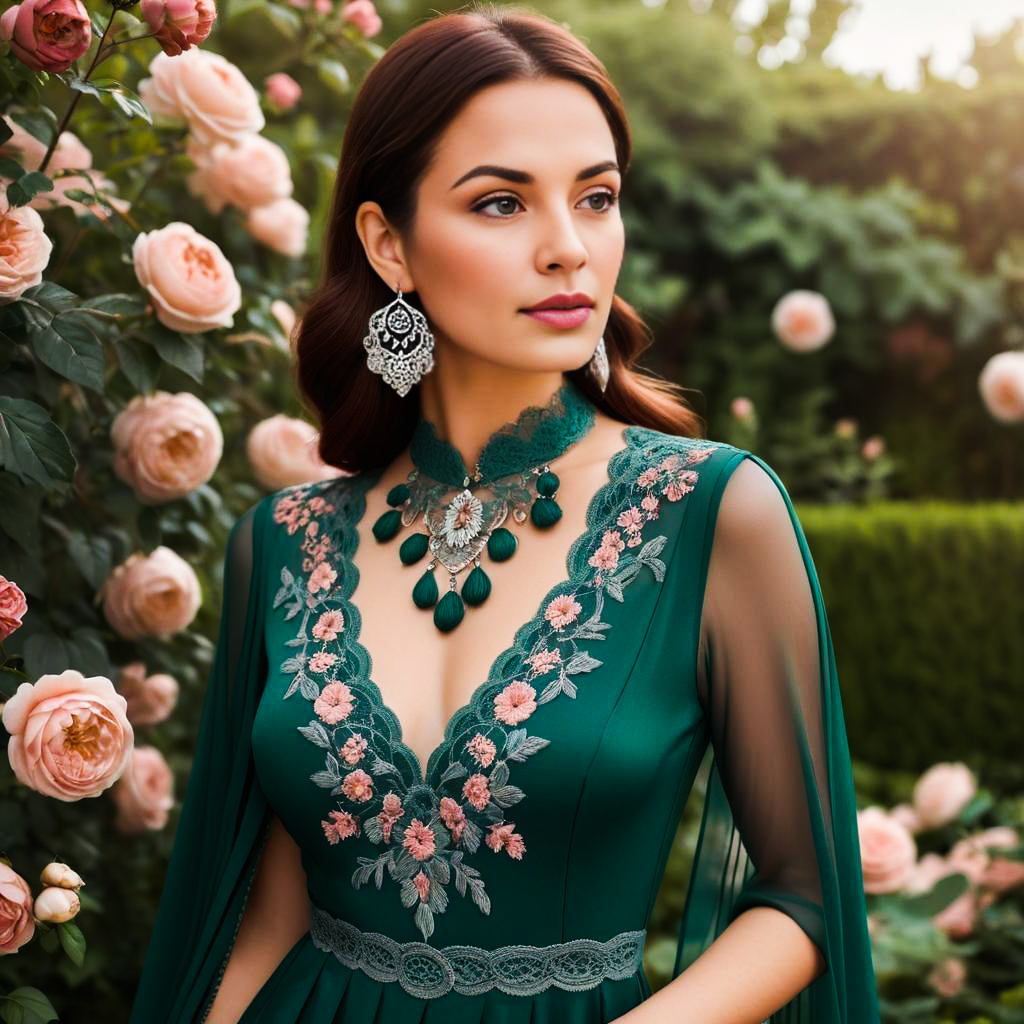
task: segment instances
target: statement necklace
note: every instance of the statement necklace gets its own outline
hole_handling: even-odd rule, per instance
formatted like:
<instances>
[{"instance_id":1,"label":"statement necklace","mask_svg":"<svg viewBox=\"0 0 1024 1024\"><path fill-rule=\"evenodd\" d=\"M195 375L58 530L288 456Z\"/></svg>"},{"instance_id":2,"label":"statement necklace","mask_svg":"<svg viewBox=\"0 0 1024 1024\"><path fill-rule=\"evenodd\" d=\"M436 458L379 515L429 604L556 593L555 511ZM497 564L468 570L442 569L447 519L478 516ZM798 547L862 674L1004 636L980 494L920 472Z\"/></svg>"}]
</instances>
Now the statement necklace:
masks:
<instances>
[{"instance_id":1,"label":"statement necklace","mask_svg":"<svg viewBox=\"0 0 1024 1024\"><path fill-rule=\"evenodd\" d=\"M371 529L379 543L392 539L402 526L409 526L422 515L427 532L410 533L398 548L402 564L413 565L430 551L430 562L412 591L413 602L421 609L433 608L433 622L445 634L459 625L465 614L465 605L480 606L491 593L491 580L480 564L483 548L495 563L509 559L515 553L519 539L503 525L510 513L517 524L525 522L528 512L533 525L546 530L560 520L563 513L555 498L560 482L548 463L565 452L588 432L595 422L595 406L577 386L567 380L545 406L528 406L513 423L504 424L487 439L471 474L455 446L439 437L432 422L421 417L415 426L409 452L414 466L404 482L391 487L385 500L392 508L379 517ZM449 573L449 589L440 600L433 570L440 563ZM456 593L457 575L470 565L474 565L460 591ZM484 501L473 491L487 489L494 497Z\"/></svg>"}]
</instances>

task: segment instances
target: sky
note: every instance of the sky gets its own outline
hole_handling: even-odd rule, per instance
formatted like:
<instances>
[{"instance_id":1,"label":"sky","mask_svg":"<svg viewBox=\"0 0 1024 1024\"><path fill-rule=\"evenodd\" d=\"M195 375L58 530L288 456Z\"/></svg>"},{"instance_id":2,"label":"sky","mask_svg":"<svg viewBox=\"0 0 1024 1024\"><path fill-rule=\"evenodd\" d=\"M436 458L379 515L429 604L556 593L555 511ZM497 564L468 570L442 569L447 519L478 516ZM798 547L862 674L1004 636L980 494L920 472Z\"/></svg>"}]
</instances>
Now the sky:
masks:
<instances>
[{"instance_id":1,"label":"sky","mask_svg":"<svg viewBox=\"0 0 1024 1024\"><path fill-rule=\"evenodd\" d=\"M1024 17L1024 0L861 0L845 16L838 33L824 55L826 60L850 72L880 72L890 88L914 90L918 85L917 56L931 54L931 69L937 76L956 80L968 87L975 82L970 70L963 71L964 62L970 56L973 33L990 34L1009 25L1016 17ZM743 0L736 12L739 18L757 20L765 0ZM798 0L805 10L814 0Z\"/></svg>"}]
</instances>

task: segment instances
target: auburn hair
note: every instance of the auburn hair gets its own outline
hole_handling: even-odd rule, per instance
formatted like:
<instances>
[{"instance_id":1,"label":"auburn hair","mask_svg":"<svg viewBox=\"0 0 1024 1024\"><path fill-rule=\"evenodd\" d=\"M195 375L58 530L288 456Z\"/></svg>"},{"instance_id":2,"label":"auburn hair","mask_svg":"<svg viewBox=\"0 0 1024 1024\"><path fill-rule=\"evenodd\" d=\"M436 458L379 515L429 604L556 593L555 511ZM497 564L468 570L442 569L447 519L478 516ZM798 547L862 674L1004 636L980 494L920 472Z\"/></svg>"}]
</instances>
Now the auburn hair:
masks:
<instances>
[{"instance_id":1,"label":"auburn hair","mask_svg":"<svg viewBox=\"0 0 1024 1024\"><path fill-rule=\"evenodd\" d=\"M577 82L589 90L600 106L613 135L618 163L624 174L632 156L632 141L624 106L602 63L576 36L556 21L523 8L481 3L462 11L439 15L411 29L393 43L365 76L347 122L323 241L321 274L293 333L296 382L301 401L319 420L319 454L326 463L351 473L386 466L408 446L421 409L417 385L404 398L367 366L363 341L371 314L396 296L369 263L356 229L356 212L362 202L375 200L398 235L409 235L415 218L417 190L444 129L476 92L498 83L552 77ZM686 403L677 384L634 368L638 356L653 343L653 334L629 302L615 295L604 335L611 376L603 393L583 367L565 373L605 413L621 421L683 436L702 437L701 417Z\"/></svg>"}]
</instances>

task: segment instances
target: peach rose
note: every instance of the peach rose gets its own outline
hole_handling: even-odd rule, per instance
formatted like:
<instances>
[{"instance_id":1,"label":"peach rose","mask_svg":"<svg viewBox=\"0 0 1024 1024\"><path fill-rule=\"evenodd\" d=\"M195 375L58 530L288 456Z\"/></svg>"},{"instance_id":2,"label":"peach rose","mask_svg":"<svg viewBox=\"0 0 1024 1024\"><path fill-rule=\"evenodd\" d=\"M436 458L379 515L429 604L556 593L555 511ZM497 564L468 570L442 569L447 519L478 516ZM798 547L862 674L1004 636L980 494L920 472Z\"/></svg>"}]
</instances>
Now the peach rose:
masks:
<instances>
[{"instance_id":1,"label":"peach rose","mask_svg":"<svg viewBox=\"0 0 1024 1024\"><path fill-rule=\"evenodd\" d=\"M750 399L744 396L738 396L731 401L730 408L731 415L740 422L751 420L755 412L753 403Z\"/></svg>"},{"instance_id":2,"label":"peach rose","mask_svg":"<svg viewBox=\"0 0 1024 1024\"><path fill-rule=\"evenodd\" d=\"M119 478L132 487L138 499L147 504L163 503L190 494L210 479L219 463L223 448L223 435L217 419L207 405L191 392L170 393L158 391L150 395L136 396L114 419L111 430L114 453L113 467Z\"/></svg>"},{"instance_id":3,"label":"peach rose","mask_svg":"<svg viewBox=\"0 0 1024 1024\"><path fill-rule=\"evenodd\" d=\"M282 72L278 72L267 77L264 82L264 94L268 102L283 112L292 109L301 98L302 92L301 86L289 74Z\"/></svg>"},{"instance_id":4,"label":"peach rose","mask_svg":"<svg viewBox=\"0 0 1024 1024\"><path fill-rule=\"evenodd\" d=\"M184 119L197 142L208 147L219 141L231 143L247 134L261 131L265 124L257 92L237 67L219 54L198 48L193 48L173 58L164 53L157 54L149 66L150 77L139 82L139 95L154 115L176 121Z\"/></svg>"},{"instance_id":5,"label":"peach rose","mask_svg":"<svg viewBox=\"0 0 1024 1024\"><path fill-rule=\"evenodd\" d=\"M271 491L297 484L337 477L342 474L340 470L323 462L317 452L318 434L315 427L303 420L278 413L256 424L249 433L246 449L249 461L259 482Z\"/></svg>"},{"instance_id":6,"label":"peach rose","mask_svg":"<svg viewBox=\"0 0 1024 1024\"><path fill-rule=\"evenodd\" d=\"M943 825L955 819L975 794L976 788L975 778L965 764L941 762L934 765L922 774L915 784L912 800L923 830Z\"/></svg>"},{"instance_id":7,"label":"peach rose","mask_svg":"<svg viewBox=\"0 0 1024 1024\"><path fill-rule=\"evenodd\" d=\"M92 37L91 25L88 13L81 0L25 0L7 9L0 18L0 40L9 40L13 54L28 67L37 71L64 72L89 49Z\"/></svg>"},{"instance_id":8,"label":"peach rose","mask_svg":"<svg viewBox=\"0 0 1024 1024\"><path fill-rule=\"evenodd\" d=\"M914 807L908 803L901 803L893 807L889 812L890 816L904 826L909 832L914 833L920 830L921 825Z\"/></svg>"},{"instance_id":9,"label":"peach rose","mask_svg":"<svg viewBox=\"0 0 1024 1024\"><path fill-rule=\"evenodd\" d=\"M0 300L17 300L27 290L41 283L43 271L48 264L53 245L45 232L42 219L36 210L26 206L10 207L4 189L0 189Z\"/></svg>"},{"instance_id":10,"label":"peach rose","mask_svg":"<svg viewBox=\"0 0 1024 1024\"><path fill-rule=\"evenodd\" d=\"M377 12L373 0L351 0L342 7L341 16L342 20L354 24L365 37L371 37L379 32L382 26L382 21Z\"/></svg>"},{"instance_id":11,"label":"peach rose","mask_svg":"<svg viewBox=\"0 0 1024 1024\"><path fill-rule=\"evenodd\" d=\"M186 223L175 221L158 230L140 233L133 244L132 253L136 276L153 301L157 318L169 328L188 333L198 333L217 328L232 326L234 313L241 307L241 289L231 265L217 245Z\"/></svg>"},{"instance_id":12,"label":"peach rose","mask_svg":"<svg viewBox=\"0 0 1024 1024\"><path fill-rule=\"evenodd\" d=\"M30 889L26 881L5 862L0 861L0 955L14 954L34 936L35 924L32 909L33 902Z\"/></svg>"},{"instance_id":13,"label":"peach rose","mask_svg":"<svg viewBox=\"0 0 1024 1024\"><path fill-rule=\"evenodd\" d=\"M104 613L111 626L125 639L136 640L149 636L165 639L188 626L193 620L201 602L200 582L191 566L172 550L161 544L147 557L138 551L114 569L101 588Z\"/></svg>"},{"instance_id":14,"label":"peach rose","mask_svg":"<svg viewBox=\"0 0 1024 1024\"><path fill-rule=\"evenodd\" d=\"M270 203L251 208L248 212L246 223L247 230L255 239L277 252L297 259L305 253L308 236L309 214L303 206L290 197L275 200Z\"/></svg>"},{"instance_id":15,"label":"peach rose","mask_svg":"<svg viewBox=\"0 0 1024 1024\"><path fill-rule=\"evenodd\" d=\"M997 891L1004 891L1024 881L1024 862L1015 862L1006 858L995 858L989 851L997 849L1013 850L1020 846L1017 831L1009 826L999 826L984 830L960 840L952 847L948 859L951 864L968 876L972 883Z\"/></svg>"},{"instance_id":16,"label":"peach rose","mask_svg":"<svg viewBox=\"0 0 1024 1024\"><path fill-rule=\"evenodd\" d=\"M979 391L988 410L993 417L1003 422L1014 423L1024 421L1024 351L1005 351L996 354L987 361L978 378Z\"/></svg>"},{"instance_id":17,"label":"peach rose","mask_svg":"<svg viewBox=\"0 0 1024 1024\"><path fill-rule=\"evenodd\" d=\"M77 916L80 909L80 898L75 891L59 887L47 887L42 890L35 900L34 905L34 915L37 920L53 923L60 923L68 921Z\"/></svg>"},{"instance_id":18,"label":"peach rose","mask_svg":"<svg viewBox=\"0 0 1024 1024\"><path fill-rule=\"evenodd\" d=\"M120 832L131 833L162 829L166 825L173 802L173 774L160 751L153 746L140 746L135 748L128 768L113 789L111 794L117 806L118 812L115 823Z\"/></svg>"},{"instance_id":19,"label":"peach rose","mask_svg":"<svg viewBox=\"0 0 1024 1024\"><path fill-rule=\"evenodd\" d=\"M297 315L294 309L284 300L279 299L273 301L270 306L270 311L277 321L290 346L292 336L298 321Z\"/></svg>"},{"instance_id":20,"label":"peach rose","mask_svg":"<svg viewBox=\"0 0 1024 1024\"><path fill-rule=\"evenodd\" d=\"M0 575L0 640L4 639L21 626L23 617L27 610L27 599L17 584Z\"/></svg>"},{"instance_id":21,"label":"peach rose","mask_svg":"<svg viewBox=\"0 0 1024 1024\"><path fill-rule=\"evenodd\" d=\"M149 26L165 55L178 56L191 47L206 40L212 29L217 13L214 0L141 0L140 13Z\"/></svg>"},{"instance_id":22,"label":"peach rose","mask_svg":"<svg viewBox=\"0 0 1024 1024\"><path fill-rule=\"evenodd\" d=\"M45 795L68 802L97 795L115 783L127 766L134 743L134 733L126 714L126 699L115 691L112 681L102 676L85 677L78 670L68 669L59 674L42 675L34 684L23 682L3 707L2 721L9 734L8 757L16 777L24 784Z\"/></svg>"},{"instance_id":23,"label":"peach rose","mask_svg":"<svg viewBox=\"0 0 1024 1024\"><path fill-rule=\"evenodd\" d=\"M939 854L931 852L923 855L915 865L912 872L904 884L902 891L913 895L932 891L937 882L958 870Z\"/></svg>"},{"instance_id":24,"label":"peach rose","mask_svg":"<svg viewBox=\"0 0 1024 1024\"><path fill-rule=\"evenodd\" d=\"M45 887L54 886L79 891L85 884L80 875L63 862L53 861L46 865L40 876L40 880Z\"/></svg>"},{"instance_id":25,"label":"peach rose","mask_svg":"<svg viewBox=\"0 0 1024 1024\"><path fill-rule=\"evenodd\" d=\"M969 889L931 919L937 928L951 938L960 939L967 938L975 928L980 907L975 892Z\"/></svg>"},{"instance_id":26,"label":"peach rose","mask_svg":"<svg viewBox=\"0 0 1024 1024\"><path fill-rule=\"evenodd\" d=\"M794 290L782 297L775 306L771 318L773 330L784 346L795 352L808 352L822 347L834 333L835 325L830 306L824 296L817 292L805 290Z\"/></svg>"},{"instance_id":27,"label":"peach rose","mask_svg":"<svg viewBox=\"0 0 1024 1024\"><path fill-rule=\"evenodd\" d=\"M198 169L187 177L186 183L191 193L202 198L210 213L217 214L229 203L245 211L291 195L293 186L288 158L281 146L258 134L247 134L232 145L220 142L207 149L196 145L189 148L189 154Z\"/></svg>"},{"instance_id":28,"label":"peach rose","mask_svg":"<svg viewBox=\"0 0 1024 1024\"><path fill-rule=\"evenodd\" d=\"M75 134L65 130L60 136L45 172L53 181L53 191L36 194L28 204L32 208L44 211L62 206L70 208L79 216L90 212L101 220L107 219L108 214L102 203L108 203L123 214L130 210L130 203L110 195L91 205L67 197L66 193L74 188L93 193L93 185L101 192L113 192L116 187L102 172L92 167L92 154ZM11 138L0 147L0 155L9 155L18 160L26 170L38 170L45 155L46 146L14 122L9 125L13 133ZM55 177L57 171L88 170L89 177L79 174L64 174ZM0 176L0 181L6 182L10 180Z\"/></svg>"},{"instance_id":29,"label":"peach rose","mask_svg":"<svg viewBox=\"0 0 1024 1024\"><path fill-rule=\"evenodd\" d=\"M126 698L128 718L134 726L153 725L166 720L176 704L179 692L179 685L174 677L165 673L156 673L147 677L144 662L136 661L122 667L116 682L116 688Z\"/></svg>"},{"instance_id":30,"label":"peach rose","mask_svg":"<svg viewBox=\"0 0 1024 1024\"><path fill-rule=\"evenodd\" d=\"M917 851L915 840L905 827L895 820L881 807L872 806L858 812L857 818L863 874L864 890L869 893L896 892L903 888L914 872Z\"/></svg>"}]
</instances>

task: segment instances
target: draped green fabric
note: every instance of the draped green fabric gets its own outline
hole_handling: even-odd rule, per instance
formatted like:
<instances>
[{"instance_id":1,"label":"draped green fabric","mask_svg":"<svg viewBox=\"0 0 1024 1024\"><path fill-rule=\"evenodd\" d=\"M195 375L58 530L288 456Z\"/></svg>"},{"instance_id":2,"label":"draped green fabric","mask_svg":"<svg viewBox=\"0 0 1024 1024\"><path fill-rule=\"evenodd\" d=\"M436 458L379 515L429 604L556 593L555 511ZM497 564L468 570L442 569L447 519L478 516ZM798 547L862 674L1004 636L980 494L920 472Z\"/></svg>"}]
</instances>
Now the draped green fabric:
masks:
<instances>
[{"instance_id":1,"label":"draped green fabric","mask_svg":"<svg viewBox=\"0 0 1024 1024\"><path fill-rule=\"evenodd\" d=\"M174 847L129 1024L192 1024L203 1019L230 955L270 823L278 817L301 850L312 905L361 931L440 949L460 944L484 951L515 944L539 948L584 938L602 941L647 925L683 809L702 767L710 769L699 843L681 921L677 975L747 906L772 905L794 920L827 956L827 970L770 1021L865 1024L878 1020L849 758L828 624L807 544L780 480L759 458L732 446L629 426L567 557L565 579L544 595L531 621L510 624L487 678L448 724L444 739L423 767L402 740L400 724L374 680L373 657L359 640L362 609L353 557L362 538L372 544L364 494L380 476L373 473L285 489L258 502L236 523L228 543L220 633ZM575 991L554 985L529 996L499 990L418 998L396 981L379 981L316 944L308 932L288 950L241 1017L244 1024L603 1024L624 1015L652 993L643 969ZM498 719L496 698L523 681L534 690L536 707L513 725ZM438 847L415 865L401 851L413 818L430 826ZM495 788L482 811L462 796L468 772L486 775ZM385 794L397 794L404 813L384 839L378 826ZM457 802L477 843L472 850L453 832L450 811ZM348 688L341 712L323 714L332 679ZM411 870L424 870L430 893L404 901ZM364 769L373 790L333 785ZM322 625L335 610L345 622L335 639ZM459 890L457 864L474 870L473 884ZM479 839L515 833L523 848ZM495 744L493 761L479 754L486 739ZM323 586L326 562L337 579ZM529 558L528 537L514 557Z\"/></svg>"}]
</instances>

